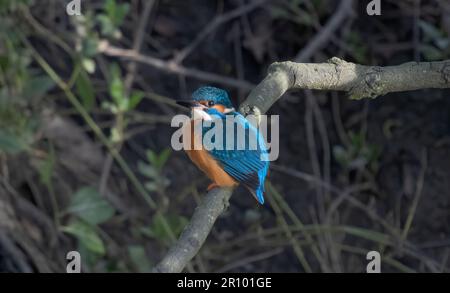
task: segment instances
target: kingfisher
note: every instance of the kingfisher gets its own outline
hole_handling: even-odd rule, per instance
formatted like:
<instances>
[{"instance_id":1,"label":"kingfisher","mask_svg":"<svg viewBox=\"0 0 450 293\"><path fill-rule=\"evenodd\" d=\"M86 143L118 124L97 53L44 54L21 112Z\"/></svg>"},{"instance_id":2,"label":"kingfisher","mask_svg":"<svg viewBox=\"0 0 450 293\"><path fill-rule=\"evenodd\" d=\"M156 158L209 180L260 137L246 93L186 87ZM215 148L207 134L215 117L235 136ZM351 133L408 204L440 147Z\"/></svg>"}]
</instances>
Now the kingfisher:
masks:
<instances>
[{"instance_id":1,"label":"kingfisher","mask_svg":"<svg viewBox=\"0 0 450 293\"><path fill-rule=\"evenodd\" d=\"M178 104L191 109L191 117L188 135L190 135L192 145L196 139L201 147L184 149L191 160L212 182L208 187L208 191L217 187L235 187L240 184L247 188L260 204L264 204L264 183L268 174L269 166L268 152L263 137L258 128L253 125L242 115L236 111L232 104L228 94L225 90L210 86L202 86L192 93L191 100L177 100ZM206 148L202 140L210 129L218 123L222 123L223 135L220 148ZM233 128L225 127L227 118L233 118ZM238 135L244 135L244 145L236 146L239 139ZM194 130L198 123L202 123L198 135ZM227 138L234 142L227 145ZM252 140L257 142L251 146ZM204 121L209 121L208 126ZM219 137L214 137L213 142Z\"/></svg>"}]
</instances>

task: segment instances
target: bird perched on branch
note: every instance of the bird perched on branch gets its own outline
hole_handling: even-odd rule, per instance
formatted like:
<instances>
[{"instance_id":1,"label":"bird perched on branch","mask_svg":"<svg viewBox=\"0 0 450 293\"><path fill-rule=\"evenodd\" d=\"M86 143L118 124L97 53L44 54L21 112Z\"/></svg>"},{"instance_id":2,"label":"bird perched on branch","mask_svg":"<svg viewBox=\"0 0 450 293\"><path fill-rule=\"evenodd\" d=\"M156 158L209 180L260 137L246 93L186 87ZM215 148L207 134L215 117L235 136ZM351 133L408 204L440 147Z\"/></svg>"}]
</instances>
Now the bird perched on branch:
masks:
<instances>
[{"instance_id":1,"label":"bird perched on branch","mask_svg":"<svg viewBox=\"0 0 450 293\"><path fill-rule=\"evenodd\" d=\"M206 86L198 89L192 94L192 99L176 102L179 104L192 109L191 123L187 134L191 139L190 147L185 150L190 158L198 168L202 170L213 182L208 188L208 191L216 187L234 187L241 184L247 188L260 204L264 204L264 184L269 168L268 152L263 137L257 128L248 120L234 109L226 91L215 87ZM213 131L214 135L209 135L208 131ZM210 146L206 140L210 136ZM233 122L227 125L227 121ZM196 133L195 129L200 129Z\"/></svg>"}]
</instances>

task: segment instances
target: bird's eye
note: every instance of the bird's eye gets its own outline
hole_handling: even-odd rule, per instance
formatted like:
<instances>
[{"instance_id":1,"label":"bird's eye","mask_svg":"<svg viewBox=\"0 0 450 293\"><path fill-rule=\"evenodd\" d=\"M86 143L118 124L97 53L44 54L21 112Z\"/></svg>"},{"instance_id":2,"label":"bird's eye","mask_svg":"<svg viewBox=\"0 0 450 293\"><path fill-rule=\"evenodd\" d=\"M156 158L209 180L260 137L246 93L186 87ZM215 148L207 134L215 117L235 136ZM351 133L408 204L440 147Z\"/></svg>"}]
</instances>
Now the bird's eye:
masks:
<instances>
[{"instance_id":1,"label":"bird's eye","mask_svg":"<svg viewBox=\"0 0 450 293\"><path fill-rule=\"evenodd\" d=\"M208 101L208 106L211 107L215 105L214 101Z\"/></svg>"}]
</instances>

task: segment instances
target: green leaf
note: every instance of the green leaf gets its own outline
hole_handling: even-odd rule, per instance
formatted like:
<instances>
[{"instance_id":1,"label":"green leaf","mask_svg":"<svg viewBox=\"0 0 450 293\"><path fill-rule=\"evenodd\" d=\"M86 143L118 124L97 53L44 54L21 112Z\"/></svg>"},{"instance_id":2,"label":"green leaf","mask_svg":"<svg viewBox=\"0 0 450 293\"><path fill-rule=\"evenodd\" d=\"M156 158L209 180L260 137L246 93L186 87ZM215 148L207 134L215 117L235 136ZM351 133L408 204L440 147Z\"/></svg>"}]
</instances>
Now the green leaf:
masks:
<instances>
[{"instance_id":1,"label":"green leaf","mask_svg":"<svg viewBox=\"0 0 450 293\"><path fill-rule=\"evenodd\" d=\"M113 127L111 130L110 137L111 142L116 143L118 143L122 141L123 139L121 133L117 127Z\"/></svg>"},{"instance_id":2,"label":"green leaf","mask_svg":"<svg viewBox=\"0 0 450 293\"><path fill-rule=\"evenodd\" d=\"M86 57L88 58L93 57L97 54L98 50L98 40L94 37L86 37L86 38L82 40L82 53L81 51L82 56Z\"/></svg>"},{"instance_id":3,"label":"green leaf","mask_svg":"<svg viewBox=\"0 0 450 293\"><path fill-rule=\"evenodd\" d=\"M117 8L116 1L114 0L106 0L105 3L104 9L108 16L112 18L115 15L116 11L116 6Z\"/></svg>"},{"instance_id":4,"label":"green leaf","mask_svg":"<svg viewBox=\"0 0 450 293\"><path fill-rule=\"evenodd\" d=\"M125 95L124 86L124 85L121 78L120 71L119 67L117 65L113 65L111 71L111 79L109 88L110 94L114 102L117 106L120 106L122 102L125 98L124 93Z\"/></svg>"},{"instance_id":5,"label":"green leaf","mask_svg":"<svg viewBox=\"0 0 450 293\"><path fill-rule=\"evenodd\" d=\"M69 212L76 215L88 223L95 225L103 223L108 220L114 215L115 211L113 207L103 198L100 195L97 190L91 187L86 187L79 190L74 196L68 209L68 213Z\"/></svg>"},{"instance_id":6,"label":"green leaf","mask_svg":"<svg viewBox=\"0 0 450 293\"><path fill-rule=\"evenodd\" d=\"M160 153L157 159L157 165L156 167L161 170L164 166L167 161L168 160L171 153L171 150L167 148Z\"/></svg>"},{"instance_id":7,"label":"green leaf","mask_svg":"<svg viewBox=\"0 0 450 293\"><path fill-rule=\"evenodd\" d=\"M162 214L158 213L154 215L152 223L149 230L145 232L147 236L152 237L159 240L166 241L170 241L170 237L164 227L165 223L162 219ZM169 214L165 217L168 223L168 224L177 237L181 233L188 222L188 218L174 214ZM142 232L146 230L141 230Z\"/></svg>"},{"instance_id":8,"label":"green leaf","mask_svg":"<svg viewBox=\"0 0 450 293\"><path fill-rule=\"evenodd\" d=\"M102 240L97 233L94 227L93 227L87 223L80 221L75 221L68 226L62 227L62 231L70 234L75 236L80 242L83 245L90 251L101 255L105 255L105 248L104 244Z\"/></svg>"},{"instance_id":9,"label":"green leaf","mask_svg":"<svg viewBox=\"0 0 450 293\"><path fill-rule=\"evenodd\" d=\"M116 0L107 0L104 7L105 11L113 24L116 26L120 26L129 10L129 4L126 3L117 5Z\"/></svg>"},{"instance_id":10,"label":"green leaf","mask_svg":"<svg viewBox=\"0 0 450 293\"><path fill-rule=\"evenodd\" d=\"M86 246L83 242L79 241L78 240L78 245L77 249L81 256L81 262L84 269L87 273L88 273L92 272L90 268L94 268L96 264L98 264L99 261L102 257L102 255L95 252L93 252L88 248Z\"/></svg>"},{"instance_id":11,"label":"green leaf","mask_svg":"<svg viewBox=\"0 0 450 293\"><path fill-rule=\"evenodd\" d=\"M83 104L86 110L90 111L93 107L95 102L95 96L94 89L92 85L91 81L86 73L87 72L81 71L76 81L76 88L77 92L80 96Z\"/></svg>"},{"instance_id":12,"label":"green leaf","mask_svg":"<svg viewBox=\"0 0 450 293\"><path fill-rule=\"evenodd\" d=\"M104 14L101 14L97 16L97 20L98 20L100 24L101 30L102 35L107 36L113 36L116 30L111 20L108 16Z\"/></svg>"},{"instance_id":13,"label":"green leaf","mask_svg":"<svg viewBox=\"0 0 450 293\"><path fill-rule=\"evenodd\" d=\"M151 267L151 266L148 260L144 247L143 247L139 245L130 245L128 248L128 252L131 260L136 267L139 271L140 272L149 272Z\"/></svg>"},{"instance_id":14,"label":"green leaf","mask_svg":"<svg viewBox=\"0 0 450 293\"><path fill-rule=\"evenodd\" d=\"M125 18L129 10L130 6L128 3L124 3L120 5L119 5L115 16L114 19L114 23L116 26L120 26Z\"/></svg>"},{"instance_id":15,"label":"green leaf","mask_svg":"<svg viewBox=\"0 0 450 293\"><path fill-rule=\"evenodd\" d=\"M157 164L158 159L157 154L153 151L149 149L146 153L147 157L148 160L151 164L156 166Z\"/></svg>"},{"instance_id":16,"label":"green leaf","mask_svg":"<svg viewBox=\"0 0 450 293\"><path fill-rule=\"evenodd\" d=\"M10 154L16 154L27 149L28 148L28 144L20 137L16 135L6 131L2 129L0 129L0 151L3 151Z\"/></svg>"},{"instance_id":17,"label":"green leaf","mask_svg":"<svg viewBox=\"0 0 450 293\"><path fill-rule=\"evenodd\" d=\"M83 68L90 74L93 74L95 71L96 65L94 60L90 58L83 58L82 61Z\"/></svg>"},{"instance_id":18,"label":"green leaf","mask_svg":"<svg viewBox=\"0 0 450 293\"><path fill-rule=\"evenodd\" d=\"M49 77L47 76L37 76L29 79L24 86L22 95L27 99L40 98L53 88L55 85L54 81Z\"/></svg>"},{"instance_id":19,"label":"green leaf","mask_svg":"<svg viewBox=\"0 0 450 293\"><path fill-rule=\"evenodd\" d=\"M142 100L144 96L144 93L139 91L135 92L133 92L130 98L130 100L128 106L128 110L132 110L136 108L137 106Z\"/></svg>"},{"instance_id":20,"label":"green leaf","mask_svg":"<svg viewBox=\"0 0 450 293\"><path fill-rule=\"evenodd\" d=\"M144 185L147 190L151 192L155 192L159 190L160 188L160 187L157 182L146 182Z\"/></svg>"},{"instance_id":21,"label":"green leaf","mask_svg":"<svg viewBox=\"0 0 450 293\"><path fill-rule=\"evenodd\" d=\"M138 161L138 169L142 175L143 175L149 178L156 179L159 177L158 170L154 167L145 163L140 161L139 163Z\"/></svg>"}]
</instances>

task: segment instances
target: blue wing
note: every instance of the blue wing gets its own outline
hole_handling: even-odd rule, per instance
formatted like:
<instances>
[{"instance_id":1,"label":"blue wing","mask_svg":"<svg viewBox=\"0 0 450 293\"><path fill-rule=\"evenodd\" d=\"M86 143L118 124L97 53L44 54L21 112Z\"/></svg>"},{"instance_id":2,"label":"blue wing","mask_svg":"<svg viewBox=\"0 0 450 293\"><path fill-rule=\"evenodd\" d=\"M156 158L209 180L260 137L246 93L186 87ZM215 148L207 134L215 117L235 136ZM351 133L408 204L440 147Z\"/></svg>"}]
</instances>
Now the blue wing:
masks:
<instances>
[{"instance_id":1,"label":"blue wing","mask_svg":"<svg viewBox=\"0 0 450 293\"><path fill-rule=\"evenodd\" d=\"M222 142L222 148L214 148L209 151L213 158L218 161L226 173L249 189L259 202L262 204L264 203L264 183L269 167L268 154L264 139L257 129L243 116L237 112L233 112L226 115L213 109L207 111L215 121L219 120L225 128L226 123L225 120L228 115L233 115L235 121L232 134L227 128L228 131L223 131L224 134ZM234 135L234 147L230 149L226 148L230 135ZM203 135L211 128L205 127L203 130ZM238 135L241 135L241 140L238 140ZM244 134L244 139L242 139L242 134Z\"/></svg>"}]
</instances>

